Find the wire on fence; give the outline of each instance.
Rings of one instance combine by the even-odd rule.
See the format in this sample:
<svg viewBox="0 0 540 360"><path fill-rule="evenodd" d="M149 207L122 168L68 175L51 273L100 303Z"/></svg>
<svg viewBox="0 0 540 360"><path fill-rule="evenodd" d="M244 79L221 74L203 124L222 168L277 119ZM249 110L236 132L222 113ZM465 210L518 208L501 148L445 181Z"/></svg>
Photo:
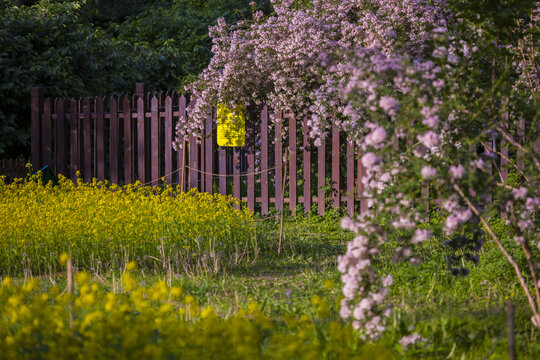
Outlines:
<svg viewBox="0 0 540 360"><path fill-rule="evenodd" d="M283 164L280 164L273 167L266 169L258 171L241 173L239 174L219 174L198 169L187 166L175 170L169 173L162 176L163 177L167 177L185 169L188 169L200 173L204 175L210 175L218 177L228 177L241 176L258 175L274 170L278 168L283 167ZM148 182L139 185L139 187L147 186L158 181L155 179Z"/></svg>

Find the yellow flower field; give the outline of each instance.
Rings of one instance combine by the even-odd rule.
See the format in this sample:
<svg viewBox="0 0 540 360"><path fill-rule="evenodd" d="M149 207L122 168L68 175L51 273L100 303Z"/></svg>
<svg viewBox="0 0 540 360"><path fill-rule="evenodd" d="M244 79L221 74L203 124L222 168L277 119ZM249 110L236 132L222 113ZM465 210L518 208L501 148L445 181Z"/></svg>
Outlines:
<svg viewBox="0 0 540 360"><path fill-rule="evenodd" d="M212 307L200 307L191 295L185 295L180 287L170 287L162 281L150 286L141 286L135 282L132 273L137 266L130 262L122 276L118 288L110 290L92 280L88 272L79 272L75 277L75 290L72 295L56 284L45 291L39 288L40 283L36 278L16 285L10 277L5 277L0 285L0 346L3 356L14 359L26 358L61 359L165 359L172 358L195 359L344 359L370 350L371 344L362 349L351 326L341 321L326 319L327 311L321 308L321 299L315 298L312 312L297 319L293 313L279 318L271 318L261 311L259 304L252 302L244 309L229 315L217 314Z"/></svg>
<svg viewBox="0 0 540 360"><path fill-rule="evenodd" d="M123 187L94 181L88 185L80 182L76 185L68 179L60 177L59 186L42 185L38 179L20 180L9 185L0 180L0 249L0 271L5 274L47 274L58 270L57 258L61 252L68 252L72 257L76 267L88 269L95 273L121 268L131 260L136 260L142 269L167 269L173 272L216 272L223 268L253 261L257 251L251 214L244 206L239 210L234 208L234 198L200 193L194 190L184 193L173 187L160 188L140 187L136 184Z"/></svg>

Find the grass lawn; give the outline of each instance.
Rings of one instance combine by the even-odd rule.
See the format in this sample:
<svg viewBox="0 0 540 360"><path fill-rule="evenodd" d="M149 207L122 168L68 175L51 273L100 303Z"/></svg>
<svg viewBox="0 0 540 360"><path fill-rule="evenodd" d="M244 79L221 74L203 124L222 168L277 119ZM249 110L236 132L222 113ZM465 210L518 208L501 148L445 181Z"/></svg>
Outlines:
<svg viewBox="0 0 540 360"><path fill-rule="evenodd" d="M392 240L383 245L375 266L381 275L392 274L395 282L387 299L394 307L383 338L375 341L362 340L348 322L340 318L341 281L336 266L337 256L344 253L346 245L355 235L340 228L341 214L330 213L325 217L299 214L285 218L281 252L278 256L280 225L278 217L252 218L232 217L237 227L221 235L230 243L227 247L203 248L202 256L223 256L223 265L216 272L210 267L183 268L174 265L176 242L164 250L163 240L130 248L138 256L152 249L153 257L127 263L121 256L100 266L86 265L100 263L93 254L106 254L106 249L92 250L91 246L83 252L74 252L79 258L75 263L76 280L73 297L68 297L65 268L58 264L58 259L42 259L40 243L59 248L56 237L45 234L37 245L32 245L33 253L51 271L41 271L26 265L14 246L2 245L3 256L10 252L11 263L4 262L0 299L0 347L5 347L13 358L57 358L82 354L90 358L122 358L126 356L146 356L152 358L214 358L329 359L360 358L507 359L508 353L507 304L511 298L515 306L515 335L517 352L522 359L540 358L540 333L531 326L530 315L515 276L494 245L488 242L484 245L478 266L469 264L469 276L452 276L446 260L450 253L439 238L414 246L422 261L418 266L392 261L397 243ZM249 259L227 262L224 253L232 260L240 254L234 246L235 231L241 232L242 243L250 248ZM427 340L404 349L399 343L401 337L417 333ZM152 203L152 194L145 192L142 200L158 209L176 209L175 204ZM164 213L161 226L172 234L186 234L185 230L171 230L170 213ZM502 238L518 261L523 261L512 241ZM135 237L150 225L140 223L128 231ZM81 236L70 234L72 240L84 243L87 233L83 228ZM4 232L4 240L18 232L8 225ZM73 326L68 323L70 310L73 314ZM224 212L229 211L226 204L218 202ZM110 226L105 223L100 231L110 231ZM243 221L251 222L251 227L242 225ZM246 231L252 232L246 243ZM98 246L109 246L102 240ZM203 227L214 231L209 224ZM191 257L201 255L193 251Z"/></svg>

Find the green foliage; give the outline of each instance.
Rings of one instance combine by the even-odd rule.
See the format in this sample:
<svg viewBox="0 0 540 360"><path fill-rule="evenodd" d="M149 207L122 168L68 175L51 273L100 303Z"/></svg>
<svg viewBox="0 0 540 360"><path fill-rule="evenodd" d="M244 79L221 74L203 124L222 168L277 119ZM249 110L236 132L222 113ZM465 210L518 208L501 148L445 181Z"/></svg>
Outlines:
<svg viewBox="0 0 540 360"><path fill-rule="evenodd" d="M449 0L449 4L455 14L460 14L461 18L466 19L488 33L492 38L505 42L517 38L516 34L511 30L514 30L517 21L521 21L528 18L532 10L535 6L535 2L527 0Z"/></svg>
<svg viewBox="0 0 540 360"><path fill-rule="evenodd" d="M30 107L30 89L33 85L46 87L46 95L51 97L93 95L124 91L133 86L138 71L134 60L128 55L134 51L134 46L125 41L109 39L103 29L95 28L81 22L80 3L62 3L51 1L42 1L33 6L17 8L6 2L0 7L0 76L3 80L0 86L0 155L15 156L28 151Z"/></svg>
<svg viewBox="0 0 540 360"><path fill-rule="evenodd" d="M118 38L135 44L145 50L137 55L137 61L147 64L145 81L152 87L163 89L175 88L183 91L183 85L193 81L196 77L208 63L212 55L211 48L211 43L208 33L208 25L215 25L217 18L224 17L228 24L249 18L251 13L250 0L216 0L208 1L186 0L176 0L171 2L166 6L158 6L152 7L138 16L130 18L120 25L110 25L111 33L116 33ZM258 1L255 7L268 12L270 8L268 1Z"/></svg>
<svg viewBox="0 0 540 360"><path fill-rule="evenodd" d="M135 82L146 82L149 90L180 89L206 66L211 56L211 45L208 33L208 25L214 25L219 17L224 17L229 23L249 17L252 10L248 1L218 0L207 1L191 0L162 1L158 0L113 1L93 0L71 1L49 0L24 2L27 6L16 6L15 1L1 1L0 6L0 76L2 80L0 87L0 157L12 157L29 154L30 106L30 87L43 86L47 97L77 97L133 93ZM270 12L270 6L268 0L260 0L255 7Z"/></svg>

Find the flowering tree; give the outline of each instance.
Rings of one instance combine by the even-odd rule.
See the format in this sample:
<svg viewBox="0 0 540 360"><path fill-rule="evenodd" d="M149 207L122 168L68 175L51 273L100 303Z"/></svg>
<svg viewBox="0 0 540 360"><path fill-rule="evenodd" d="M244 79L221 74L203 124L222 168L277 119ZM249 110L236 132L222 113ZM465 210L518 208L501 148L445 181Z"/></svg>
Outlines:
<svg viewBox="0 0 540 360"><path fill-rule="evenodd" d="M177 140L187 139L188 134L200 132L204 127L204 121L208 107L221 103L229 104L232 109L238 104L266 102L270 107L298 114L306 114L311 106L317 106L319 111L328 115L340 110L341 103L334 98L330 99L326 94L335 91L329 72L332 66L347 61L347 52L359 47L378 48L385 54L404 52L419 56L429 53L431 29L446 25L450 16L440 5L428 6L413 0L373 0L367 1L355 0L337 1L314 0L309 7L297 8L292 0L274 0L275 15L265 18L259 10L254 12L252 21L242 21L229 26L221 18L216 26L210 28L214 55L209 64L196 81L186 87L198 99L188 110L190 121L180 121L177 127ZM312 137L319 138L330 125L322 115L311 127Z"/></svg>
<svg viewBox="0 0 540 360"><path fill-rule="evenodd" d="M292 1L274 1L276 16L265 18L256 12L253 20L228 27L222 22L212 29L215 55L209 66L189 89L197 98L197 103L189 109L190 121L182 121L177 128L178 144L187 135L202 129L207 107L222 102L230 104L265 101L275 108L310 115L310 135L317 140L325 135L332 122L348 133L348 139L362 150L364 197L368 198L369 209L356 218L344 218L342 226L358 234L338 261L343 283L342 318L352 318L354 327L368 337L375 338L384 330L384 320L391 312L384 299L392 282L391 275L377 273L372 263L380 244L390 238L399 239L395 260L418 264L420 260L414 253L414 246L433 236L446 239L449 246L465 248L467 261L477 262L479 250L485 238L493 241L513 268L532 312L532 323L540 329L540 244L538 237L540 195L539 170L538 116L534 108L540 88L537 60L539 2L529 20L517 23L514 43L501 44L487 37L480 29L457 17L453 17L442 2L402 1L314 1L307 7L297 8ZM446 218L440 226L427 221L426 194L421 191L421 184L443 201L439 213ZM513 235L514 245L503 242L487 219L502 212ZM522 269L507 249L518 245L525 258L526 267ZM468 268L457 266L451 270L457 274L468 274ZM513 183L505 181L507 172L515 174ZM517 161L511 160L508 154L517 154Z"/></svg>

